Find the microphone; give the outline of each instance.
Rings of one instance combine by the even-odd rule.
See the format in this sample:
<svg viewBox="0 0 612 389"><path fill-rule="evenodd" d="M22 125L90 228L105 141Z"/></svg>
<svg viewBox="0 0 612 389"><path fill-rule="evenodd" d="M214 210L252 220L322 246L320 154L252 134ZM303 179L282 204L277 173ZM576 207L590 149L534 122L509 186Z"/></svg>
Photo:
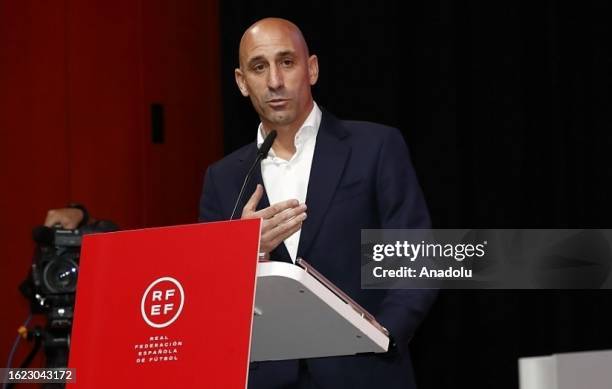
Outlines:
<svg viewBox="0 0 612 389"><path fill-rule="evenodd" d="M271 130L269 134L267 135L258 151L257 155L260 160L262 160L266 158L271 147L277 135L277 131L275 130Z"/></svg>
<svg viewBox="0 0 612 389"><path fill-rule="evenodd" d="M244 194L245 189L252 176L255 167L259 165L260 161L266 158L271 147L277 135L277 130L271 130L266 137L263 142L261 146L258 150L256 158L254 162L251 166L245 178L232 212L230 220L233 220L238 206L240 203Z"/></svg>

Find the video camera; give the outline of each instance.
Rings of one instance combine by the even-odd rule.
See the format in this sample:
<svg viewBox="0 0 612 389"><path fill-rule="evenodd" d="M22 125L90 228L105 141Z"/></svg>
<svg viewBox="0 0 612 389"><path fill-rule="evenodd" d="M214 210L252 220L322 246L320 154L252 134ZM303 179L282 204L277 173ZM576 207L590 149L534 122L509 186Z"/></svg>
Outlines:
<svg viewBox="0 0 612 389"><path fill-rule="evenodd" d="M19 288L22 293L30 302L32 314L44 314L48 317L44 330L38 326L33 329L28 329L27 340L34 340L34 347L21 366L27 367L40 348L44 346L45 358L45 367L67 367L70 337L73 321L73 315L81 246L83 236L92 233L110 232L119 230L118 226L109 221L99 220L95 222L73 230L63 229L58 226L53 228L39 226L33 229L32 236L36 245L30 272L27 278L21 284ZM46 384L43 388L63 388L64 385Z"/></svg>
<svg viewBox="0 0 612 389"><path fill-rule="evenodd" d="M23 294L30 300L32 312L47 314L50 328L61 329L71 329L77 279L79 269L80 249L83 236L92 233L117 231L118 227L113 222L101 220L74 230L63 229L58 227L51 228L43 226L39 226L33 229L32 236L36 246L30 274L20 288Z"/></svg>
<svg viewBox="0 0 612 389"><path fill-rule="evenodd" d="M33 229L32 236L36 246L30 273L26 280L19 286L23 295L30 300L32 314L46 314L47 322L44 330L37 327L34 331L30 331L30 335L34 338L35 346L28 359L30 360L40 347L44 346L46 358L46 367L67 367L67 358L70 345L70 337L73 321L73 316L82 237L86 234L116 231L120 228L110 221L99 220L94 223L72 230L39 226Z"/></svg>

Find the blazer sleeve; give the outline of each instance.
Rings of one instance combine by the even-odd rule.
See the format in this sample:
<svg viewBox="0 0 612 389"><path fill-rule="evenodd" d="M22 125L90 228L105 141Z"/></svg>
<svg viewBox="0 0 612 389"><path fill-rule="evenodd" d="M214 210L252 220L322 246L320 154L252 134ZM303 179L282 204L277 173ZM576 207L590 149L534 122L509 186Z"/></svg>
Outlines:
<svg viewBox="0 0 612 389"><path fill-rule="evenodd" d="M380 150L377 169L377 182L376 187L378 212L380 216L381 228L393 229L430 228L431 224L426 204L414 170L411 163L408 149L403 138L397 129L391 129L386 135ZM432 305L437 295L437 290L415 289L389 289L376 316L378 321L389 330L397 348L401 351L405 351L410 340Z"/></svg>
<svg viewBox="0 0 612 389"><path fill-rule="evenodd" d="M214 175L212 167L208 167L205 175L203 187L199 205L199 221L205 222L221 221L226 219L223 216L220 202L215 184Z"/></svg>

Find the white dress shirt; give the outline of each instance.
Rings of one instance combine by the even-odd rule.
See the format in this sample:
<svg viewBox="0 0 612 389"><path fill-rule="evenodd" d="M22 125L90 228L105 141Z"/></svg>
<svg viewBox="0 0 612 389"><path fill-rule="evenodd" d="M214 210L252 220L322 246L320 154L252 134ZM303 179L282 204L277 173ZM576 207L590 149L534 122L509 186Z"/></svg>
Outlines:
<svg viewBox="0 0 612 389"><path fill-rule="evenodd" d="M317 104L314 103L313 109L297 132L294 140L296 151L289 161L276 156L272 148L269 152L268 157L261 162L261 172L267 196L271 204L290 199L297 199L301 204L305 202L306 198L311 167L315 148L316 138L318 132L322 114ZM283 241L292 260L295 264L301 230L299 230ZM265 137L261 122L257 132L257 146L260 147Z"/></svg>

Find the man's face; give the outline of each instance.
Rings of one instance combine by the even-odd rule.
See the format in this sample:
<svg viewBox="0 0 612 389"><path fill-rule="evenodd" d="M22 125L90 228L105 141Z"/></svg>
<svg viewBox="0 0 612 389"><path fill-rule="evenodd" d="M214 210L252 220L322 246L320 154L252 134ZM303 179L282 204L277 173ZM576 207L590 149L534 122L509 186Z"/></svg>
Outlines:
<svg viewBox="0 0 612 389"><path fill-rule="evenodd" d="M307 48L300 33L288 26L276 23L266 23L252 27L245 35L241 43L240 52L240 68L235 71L236 81L243 95L249 97L266 130L286 128L297 128L306 118L312 108L311 85L315 85L318 75L318 65L316 55L308 57Z"/></svg>

